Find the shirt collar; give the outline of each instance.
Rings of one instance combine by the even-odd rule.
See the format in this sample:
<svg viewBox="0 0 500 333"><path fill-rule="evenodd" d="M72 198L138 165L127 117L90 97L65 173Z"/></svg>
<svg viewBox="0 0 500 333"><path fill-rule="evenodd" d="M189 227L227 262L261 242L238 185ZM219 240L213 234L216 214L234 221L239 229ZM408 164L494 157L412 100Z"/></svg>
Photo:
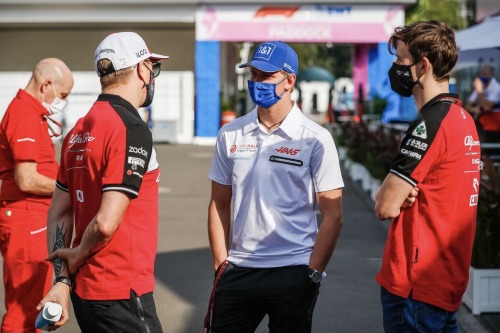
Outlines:
<svg viewBox="0 0 500 333"><path fill-rule="evenodd" d="M104 101L120 105L127 109L130 112L140 118L138 111L131 103L120 96L111 94L102 93L98 96L97 100L100 101Z"/></svg>
<svg viewBox="0 0 500 333"><path fill-rule="evenodd" d="M301 110L297 107L296 101L292 101L293 105L292 109L290 111L284 120L281 124L278 129L278 131L281 130L290 138L292 138L297 131L301 125L302 123L301 119L303 115Z"/></svg>
<svg viewBox="0 0 500 333"><path fill-rule="evenodd" d="M437 103L444 102L454 103L458 105L459 106L461 106L462 102L457 98L459 98L458 94L452 93L441 93L436 96L430 100L421 108L420 113L425 112L433 105Z"/></svg>
<svg viewBox="0 0 500 333"><path fill-rule="evenodd" d="M244 126L243 130L243 134L245 135L259 128L258 116L257 111L257 107L255 107L251 112L249 116L249 120L250 122Z"/></svg>
<svg viewBox="0 0 500 333"><path fill-rule="evenodd" d="M302 115L301 109L299 109L294 101L292 101L293 105L292 108L278 128L278 129L272 132L272 134L276 134L280 131L284 132L289 138L292 138L302 123L300 119ZM246 134L255 130L259 128L259 123L258 119L257 106L251 111L250 118L250 122L244 126L243 133Z"/></svg>

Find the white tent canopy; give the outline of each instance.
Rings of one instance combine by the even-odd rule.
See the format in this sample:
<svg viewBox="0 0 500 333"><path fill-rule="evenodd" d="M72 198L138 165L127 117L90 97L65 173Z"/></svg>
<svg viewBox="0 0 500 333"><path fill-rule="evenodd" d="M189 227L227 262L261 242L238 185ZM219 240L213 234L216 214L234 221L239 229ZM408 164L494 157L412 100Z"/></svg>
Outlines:
<svg viewBox="0 0 500 333"><path fill-rule="evenodd" d="M456 33L456 43L460 51L465 51L500 47L500 15L487 17L480 23Z"/></svg>
<svg viewBox="0 0 500 333"><path fill-rule="evenodd" d="M458 64L460 67L466 65L489 64L500 64L500 15L495 16L486 17L482 22L471 27L457 32L456 35L456 41L459 51Z"/></svg>

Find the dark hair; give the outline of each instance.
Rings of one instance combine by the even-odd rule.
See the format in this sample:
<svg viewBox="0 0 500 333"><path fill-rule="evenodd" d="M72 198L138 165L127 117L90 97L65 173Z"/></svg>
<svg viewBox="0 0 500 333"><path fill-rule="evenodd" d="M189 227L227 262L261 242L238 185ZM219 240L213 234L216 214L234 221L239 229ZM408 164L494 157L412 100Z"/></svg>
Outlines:
<svg viewBox="0 0 500 333"><path fill-rule="evenodd" d="M388 43L389 52L394 55L399 41L404 42L413 58L414 62L418 62L425 56L432 65L434 77L438 82L449 79L451 70L456 64L458 57L458 51L456 45L454 32L445 23L437 21L431 20L429 21L415 22L401 27L397 27L391 36Z"/></svg>

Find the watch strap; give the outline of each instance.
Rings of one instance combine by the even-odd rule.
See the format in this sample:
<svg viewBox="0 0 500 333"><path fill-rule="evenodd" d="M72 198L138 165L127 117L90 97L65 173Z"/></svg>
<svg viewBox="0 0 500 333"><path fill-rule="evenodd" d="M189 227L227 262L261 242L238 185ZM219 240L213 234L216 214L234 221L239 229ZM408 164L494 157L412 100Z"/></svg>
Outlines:
<svg viewBox="0 0 500 333"><path fill-rule="evenodd" d="M69 277L63 276L59 276L55 278L54 283L55 284L59 282L63 283L69 286L70 288L71 289L73 285L72 281Z"/></svg>

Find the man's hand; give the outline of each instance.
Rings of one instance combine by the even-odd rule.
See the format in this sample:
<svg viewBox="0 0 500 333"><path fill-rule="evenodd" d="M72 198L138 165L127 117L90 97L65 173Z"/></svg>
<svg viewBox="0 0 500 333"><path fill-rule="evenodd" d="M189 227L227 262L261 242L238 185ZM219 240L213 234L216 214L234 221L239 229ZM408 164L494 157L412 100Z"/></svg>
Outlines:
<svg viewBox="0 0 500 333"><path fill-rule="evenodd" d="M416 200L416 196L417 197L419 193L419 189L418 187L414 187L408 195L408 196L403 203L401 207L402 208L406 208L412 206Z"/></svg>
<svg viewBox="0 0 500 333"><path fill-rule="evenodd" d="M53 262L52 261L58 258L62 259L62 260L66 261L68 268L70 276L74 276L77 272L80 267L85 263L86 256L79 256L79 246L78 246L74 248L61 248L51 253L45 260Z"/></svg>
<svg viewBox="0 0 500 333"><path fill-rule="evenodd" d="M473 82L472 87L473 85L474 90L479 94L482 94L484 91L484 85L480 78L476 78Z"/></svg>
<svg viewBox="0 0 500 333"><path fill-rule="evenodd" d="M70 290L69 286L63 283L55 283L43 299L39 303L36 308L39 312L47 302L52 302L60 304L62 307L62 314L60 320L52 325L47 326L48 331L53 331L63 326L69 319L69 308Z"/></svg>

